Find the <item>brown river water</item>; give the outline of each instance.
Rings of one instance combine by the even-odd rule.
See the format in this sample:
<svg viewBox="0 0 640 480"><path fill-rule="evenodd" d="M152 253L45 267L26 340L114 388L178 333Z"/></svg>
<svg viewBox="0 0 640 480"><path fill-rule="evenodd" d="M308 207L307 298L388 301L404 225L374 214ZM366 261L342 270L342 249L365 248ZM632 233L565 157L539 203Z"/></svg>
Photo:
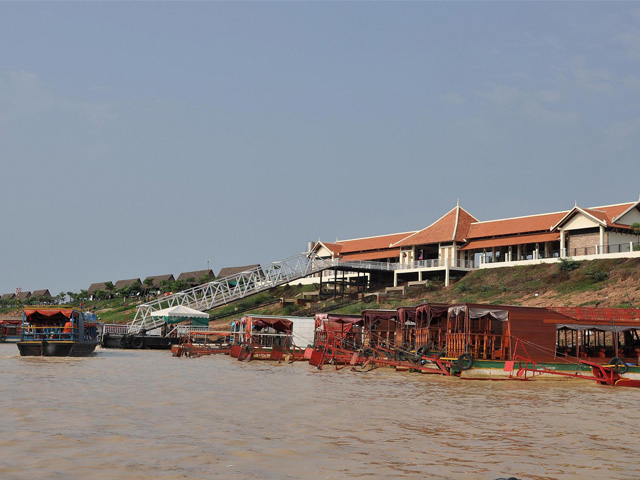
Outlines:
<svg viewBox="0 0 640 480"><path fill-rule="evenodd" d="M640 390L606 387L583 381L520 382L516 381L474 381L381 369L362 374L327 366L321 371L304 363L239 362L227 356L176 358L166 351L100 350L90 358L47 358L19 357L16 344L0 344L0 479L308 479L493 479L512 476L521 479L640 479L638 459L640 448Z"/></svg>

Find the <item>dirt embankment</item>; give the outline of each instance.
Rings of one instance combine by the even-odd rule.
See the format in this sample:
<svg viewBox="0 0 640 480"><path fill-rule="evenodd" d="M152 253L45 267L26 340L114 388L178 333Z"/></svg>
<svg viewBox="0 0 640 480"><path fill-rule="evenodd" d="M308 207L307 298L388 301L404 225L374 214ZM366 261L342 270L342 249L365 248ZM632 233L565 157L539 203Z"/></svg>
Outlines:
<svg viewBox="0 0 640 480"><path fill-rule="evenodd" d="M434 293L434 299L450 302L470 302L535 306L561 306L640 307L640 257L631 259L614 259L577 262L569 260L562 263L541 265L480 270L471 273L455 284Z"/></svg>

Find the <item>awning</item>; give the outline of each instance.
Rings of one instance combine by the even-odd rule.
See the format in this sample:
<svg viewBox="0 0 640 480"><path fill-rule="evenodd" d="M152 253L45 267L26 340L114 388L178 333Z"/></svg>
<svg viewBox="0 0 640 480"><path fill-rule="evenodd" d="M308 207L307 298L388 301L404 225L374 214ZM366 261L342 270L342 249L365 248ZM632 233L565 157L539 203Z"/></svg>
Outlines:
<svg viewBox="0 0 640 480"><path fill-rule="evenodd" d="M340 257L340 262L351 261L357 261L376 260L390 258L399 258L400 253L400 249L390 249L388 250L367 252L351 254L346 254Z"/></svg>
<svg viewBox="0 0 640 480"><path fill-rule="evenodd" d="M62 315L67 318L71 318L72 313L74 309L64 309L56 308L52 309L42 308L40 309L24 309L24 313L27 318L37 317L39 316L46 317L50 317L58 315Z"/></svg>
<svg viewBox="0 0 640 480"><path fill-rule="evenodd" d="M629 326L618 326L596 325L589 325L567 324L557 324L556 327L557 330L565 329L577 331L587 331L594 330L606 332L626 332L634 330L640 330L640 326L635 327Z"/></svg>
<svg viewBox="0 0 640 480"><path fill-rule="evenodd" d="M172 307L150 313L152 317L163 317L166 323L171 324L179 323L190 320L193 325L208 325L209 318L209 314L181 305Z"/></svg>
<svg viewBox="0 0 640 480"><path fill-rule="evenodd" d="M251 326L269 327L274 329L279 332L291 333L293 329L293 321L282 318L276 318L254 317L249 317L251 320Z"/></svg>
<svg viewBox="0 0 640 480"><path fill-rule="evenodd" d="M552 233L549 233L533 235L506 237L478 240L473 240L458 250L473 250L497 247L538 243L551 242L559 240L560 234L556 232Z"/></svg>
<svg viewBox="0 0 640 480"><path fill-rule="evenodd" d="M488 315L490 317L500 321L508 321L509 316L509 312L505 310L498 309L484 308L476 308L478 307L467 308L467 306L453 306L449 308L449 317L454 317L461 313L469 311L469 318L475 319L483 317Z"/></svg>

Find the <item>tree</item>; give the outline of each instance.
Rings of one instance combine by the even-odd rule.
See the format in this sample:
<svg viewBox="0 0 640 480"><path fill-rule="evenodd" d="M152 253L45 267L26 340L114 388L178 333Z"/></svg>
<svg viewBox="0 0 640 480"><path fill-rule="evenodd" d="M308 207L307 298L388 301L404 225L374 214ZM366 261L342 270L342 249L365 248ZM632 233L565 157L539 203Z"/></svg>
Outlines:
<svg viewBox="0 0 640 480"><path fill-rule="evenodd" d="M640 225L639 221L634 223L630 225L632 232L637 237L636 241L637 245L634 248L634 250L640 250Z"/></svg>
<svg viewBox="0 0 640 480"><path fill-rule="evenodd" d="M166 293L172 291L172 286L173 282L169 280L164 280L160 282L159 286L162 293Z"/></svg>
<svg viewBox="0 0 640 480"><path fill-rule="evenodd" d="M67 297L67 294L64 292L60 292L55 298L58 304L64 304Z"/></svg>

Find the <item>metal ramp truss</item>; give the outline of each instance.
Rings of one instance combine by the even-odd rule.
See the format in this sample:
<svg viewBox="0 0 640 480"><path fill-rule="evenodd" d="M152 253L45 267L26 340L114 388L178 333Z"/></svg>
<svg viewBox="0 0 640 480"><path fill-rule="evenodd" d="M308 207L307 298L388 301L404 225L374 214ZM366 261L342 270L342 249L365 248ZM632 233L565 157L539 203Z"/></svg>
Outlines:
<svg viewBox="0 0 640 480"><path fill-rule="evenodd" d="M135 317L128 327L128 334L137 334L159 328L165 323L161 317L151 317L152 312L180 305L186 306L201 311L206 311L246 297L308 276L321 271L338 267L342 269L389 270L389 264L380 262L340 262L336 259L321 259L313 254L304 253L284 260L261 266L190 288L180 292L155 299L154 301L138 306Z"/></svg>

